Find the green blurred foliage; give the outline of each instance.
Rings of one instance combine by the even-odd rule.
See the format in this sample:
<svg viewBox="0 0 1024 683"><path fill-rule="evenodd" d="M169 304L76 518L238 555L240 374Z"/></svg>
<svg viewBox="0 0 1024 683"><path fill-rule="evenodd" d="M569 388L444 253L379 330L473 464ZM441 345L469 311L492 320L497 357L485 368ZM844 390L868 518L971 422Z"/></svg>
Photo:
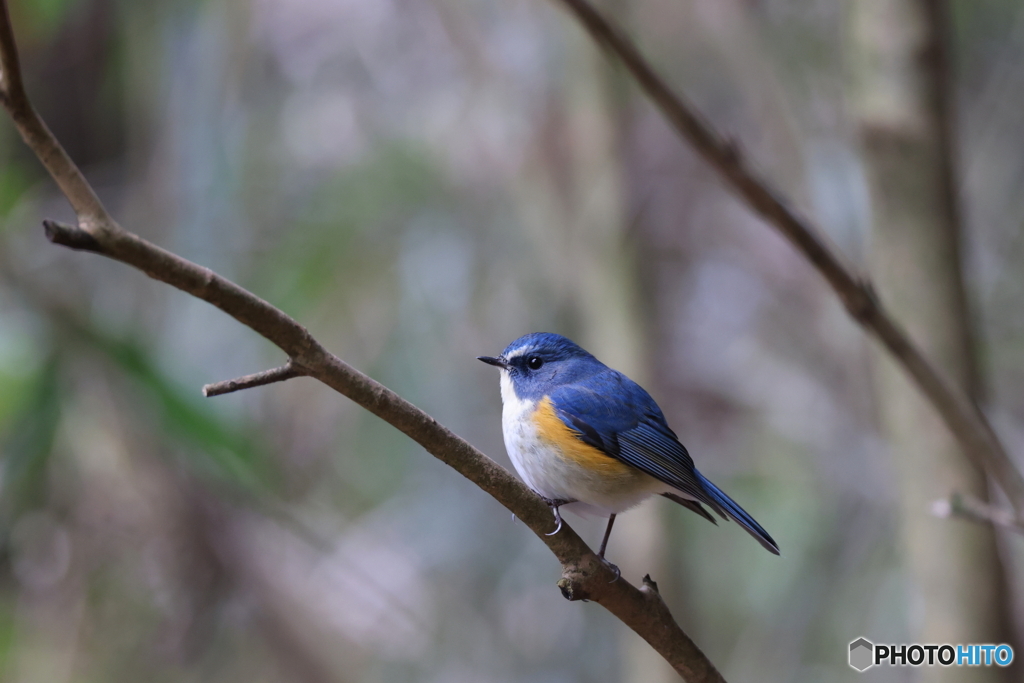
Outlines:
<svg viewBox="0 0 1024 683"><path fill-rule="evenodd" d="M13 0L10 4L10 12L19 30L18 38L23 42L34 40L44 40L52 36L60 30L71 12L85 4L82 0Z"/></svg>
<svg viewBox="0 0 1024 683"><path fill-rule="evenodd" d="M377 273L388 268L399 226L406 224L412 215L423 211L444 196L438 168L425 151L412 144L394 140L372 150L356 164L339 170L335 176L317 187L292 228L284 234L282 243L274 247L272 264L284 266L269 268L271 301L276 305L299 316L331 293L351 291L362 286Z"/></svg>
<svg viewBox="0 0 1024 683"><path fill-rule="evenodd" d="M184 452L194 458L194 464L200 472L240 488L249 494L266 495L271 494L274 480L270 462L253 434L251 425L235 425L211 412L202 397L194 391L187 391L159 370L149 351L139 342L107 338L95 329L79 330L92 346L107 356L125 375L143 388L150 401L150 410L158 416L161 430L168 437L180 441L185 445Z"/></svg>
<svg viewBox="0 0 1024 683"><path fill-rule="evenodd" d="M3 498L4 516L9 522L19 514L44 502L46 466L52 452L61 414L59 382L61 377L59 359L54 355L49 358L35 375L21 382L5 383L5 388L17 390L20 399L16 405L11 400L3 442Z"/></svg>

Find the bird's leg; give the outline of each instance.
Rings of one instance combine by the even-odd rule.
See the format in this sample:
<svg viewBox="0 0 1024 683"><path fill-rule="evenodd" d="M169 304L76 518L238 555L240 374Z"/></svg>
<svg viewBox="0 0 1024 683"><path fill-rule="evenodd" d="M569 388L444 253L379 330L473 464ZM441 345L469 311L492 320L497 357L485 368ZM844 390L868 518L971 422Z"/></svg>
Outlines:
<svg viewBox="0 0 1024 683"><path fill-rule="evenodd" d="M617 566L606 560L604 556L610 535L616 516L615 514L611 514L599 549L598 556L614 573L616 577L612 580L612 584L619 579L621 575L621 572Z"/></svg>
<svg viewBox="0 0 1024 683"><path fill-rule="evenodd" d="M615 514L611 514L600 546L598 556L603 560L610 535L616 516Z"/></svg>
<svg viewBox="0 0 1024 683"><path fill-rule="evenodd" d="M560 506L578 501L567 499L551 499L542 497L543 499L552 510L557 524L554 531L545 535L552 536L556 534L561 530L563 523L559 510Z"/></svg>

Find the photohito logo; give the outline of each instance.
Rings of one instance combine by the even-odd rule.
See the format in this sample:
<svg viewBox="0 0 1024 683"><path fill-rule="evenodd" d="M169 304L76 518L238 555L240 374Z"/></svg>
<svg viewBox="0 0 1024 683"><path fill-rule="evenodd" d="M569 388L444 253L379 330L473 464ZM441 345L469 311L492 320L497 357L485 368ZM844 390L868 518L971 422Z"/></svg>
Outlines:
<svg viewBox="0 0 1024 683"><path fill-rule="evenodd" d="M862 672L873 666L879 665L900 666L1008 666L1013 660L1014 654L1012 647L1006 644L979 644L957 645L945 644L875 645L862 636L849 644L849 663L852 668Z"/></svg>

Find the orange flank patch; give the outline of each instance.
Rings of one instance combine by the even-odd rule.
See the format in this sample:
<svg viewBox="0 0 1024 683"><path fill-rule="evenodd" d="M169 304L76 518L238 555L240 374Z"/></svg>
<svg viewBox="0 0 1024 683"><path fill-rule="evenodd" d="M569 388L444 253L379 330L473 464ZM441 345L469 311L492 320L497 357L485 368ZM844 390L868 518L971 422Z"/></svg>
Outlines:
<svg viewBox="0 0 1024 683"><path fill-rule="evenodd" d="M538 435L542 440L558 448L562 456L585 469L611 476L627 476L633 473L633 468L581 440L576 432L568 426L557 416L550 398L545 396L539 403L533 415Z"/></svg>

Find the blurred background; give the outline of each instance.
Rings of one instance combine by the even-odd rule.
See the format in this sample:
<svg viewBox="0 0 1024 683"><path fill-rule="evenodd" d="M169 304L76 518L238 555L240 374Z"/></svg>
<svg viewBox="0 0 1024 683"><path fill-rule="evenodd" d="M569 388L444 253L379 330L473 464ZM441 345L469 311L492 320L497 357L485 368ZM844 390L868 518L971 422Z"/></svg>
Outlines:
<svg viewBox="0 0 1024 683"><path fill-rule="evenodd" d="M650 572L679 622L730 681L858 680L846 662L849 641L912 642L932 620L920 566L958 561L986 596L979 620L999 625L966 642L1015 641L1021 540L964 522L930 518L927 502L952 492L943 483L908 500L899 440L888 438L888 366L802 257L736 200L558 6L541 0L11 0L29 94L122 226L242 284L298 319L330 350L414 402L504 465L497 372L475 361L530 330L564 333L649 388L705 474L749 510L778 540L784 555L772 557L734 524L713 526L665 499L620 516L608 553L631 582ZM565 602L555 586L560 567L543 545L493 500L384 423L309 378L205 400L200 386L281 364L281 352L211 307L112 261L48 245L39 221L73 218L65 202L3 116L0 155L0 679L14 681L585 682L678 680L641 640L597 605ZM873 81L855 78L864 47L857 4L835 0L620 0L606 7L630 28L652 60L860 270L873 268L871 155L864 153L863 93ZM1021 229L1024 169L1024 6L1012 0L952 2L953 104L969 315L984 405L1013 454L1024 453L1024 244ZM967 534L986 551L908 550L920 524L939 534ZM605 521L566 517L593 546ZM893 669L862 674L873 680L911 680L914 671ZM982 554L999 565L970 566Z"/></svg>

